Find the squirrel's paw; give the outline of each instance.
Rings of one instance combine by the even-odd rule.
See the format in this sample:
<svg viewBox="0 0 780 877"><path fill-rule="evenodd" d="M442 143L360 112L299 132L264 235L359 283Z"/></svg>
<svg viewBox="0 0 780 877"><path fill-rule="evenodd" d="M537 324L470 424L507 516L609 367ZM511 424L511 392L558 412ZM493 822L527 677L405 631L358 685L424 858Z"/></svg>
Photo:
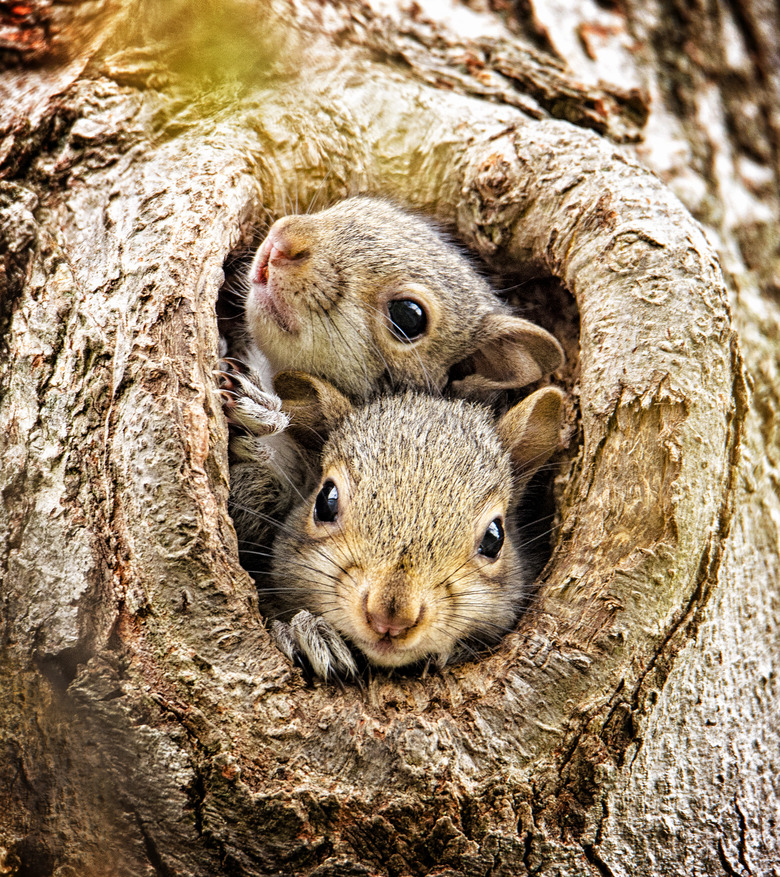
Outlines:
<svg viewBox="0 0 780 877"><path fill-rule="evenodd" d="M281 409L281 401L278 396L263 389L259 378L250 370L244 371L242 365L235 360L223 359L220 363L217 379L223 401L223 410L228 422L245 430L252 436L266 436L283 432L289 424L289 419Z"/></svg>
<svg viewBox="0 0 780 877"><path fill-rule="evenodd" d="M316 676L326 680L331 679L357 678L358 670L353 655L339 633L324 619L305 610L300 610L289 623L274 620L270 628L280 650L294 663L306 663Z"/></svg>
<svg viewBox="0 0 780 877"><path fill-rule="evenodd" d="M257 467L272 465L274 457L273 449L263 441L263 436L243 435L231 435L229 442L229 446L231 463L250 463Z"/></svg>

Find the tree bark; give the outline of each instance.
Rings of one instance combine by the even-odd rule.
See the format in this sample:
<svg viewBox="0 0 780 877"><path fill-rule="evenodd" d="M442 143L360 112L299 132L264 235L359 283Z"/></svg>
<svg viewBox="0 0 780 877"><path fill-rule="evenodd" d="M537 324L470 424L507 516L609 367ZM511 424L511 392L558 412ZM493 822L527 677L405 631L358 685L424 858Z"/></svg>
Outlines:
<svg viewBox="0 0 780 877"><path fill-rule="evenodd" d="M459 7L450 22L419 9L374 11L356 2L262 4L248 1L198 8L184 2L14 6L6 32L0 182L0 447L2 618L0 733L0 861L8 874L625 875L780 875L778 760L778 401L780 93L778 12L758 1L679 8L669 3L562 7L532 2L496 12ZM252 243L265 219L358 191L385 194L439 218L496 271L553 279L576 299L580 335L561 380L569 392L571 448L558 479L558 533L533 606L496 654L424 678L375 675L364 689L307 685L270 643L227 516L227 432L213 378L217 360L216 302L229 260ZM541 318L573 337L577 321L542 309Z"/></svg>

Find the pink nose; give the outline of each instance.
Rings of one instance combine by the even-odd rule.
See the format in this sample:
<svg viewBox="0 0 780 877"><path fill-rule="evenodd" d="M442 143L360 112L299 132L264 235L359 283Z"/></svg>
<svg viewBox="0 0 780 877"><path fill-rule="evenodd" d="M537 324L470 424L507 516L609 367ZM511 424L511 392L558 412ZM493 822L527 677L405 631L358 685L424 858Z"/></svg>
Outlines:
<svg viewBox="0 0 780 877"><path fill-rule="evenodd" d="M274 241L268 257L268 261L273 264L282 261L286 261L290 259L290 248L288 243L283 241L282 242Z"/></svg>
<svg viewBox="0 0 780 877"><path fill-rule="evenodd" d="M381 635L389 634L393 638L408 629L409 625L404 625L394 624L390 618L380 613L372 614L367 612L367 619L370 626L373 630Z"/></svg>
<svg viewBox="0 0 780 877"><path fill-rule="evenodd" d="M268 264L278 264L292 259L293 244L285 235L282 230L272 227L259 249L256 257L254 283L264 283L268 281Z"/></svg>
<svg viewBox="0 0 780 877"><path fill-rule="evenodd" d="M394 614L380 609L374 610L366 610L366 618L369 625L375 632L381 635L388 634L392 637L399 636L415 626L421 620L424 610L422 607L414 617L411 612Z"/></svg>

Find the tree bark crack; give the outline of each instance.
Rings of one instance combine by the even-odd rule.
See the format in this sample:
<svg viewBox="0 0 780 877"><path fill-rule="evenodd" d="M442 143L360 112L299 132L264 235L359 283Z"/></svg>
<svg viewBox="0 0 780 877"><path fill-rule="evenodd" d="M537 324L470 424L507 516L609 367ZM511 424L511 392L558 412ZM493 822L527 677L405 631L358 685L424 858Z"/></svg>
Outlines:
<svg viewBox="0 0 780 877"><path fill-rule="evenodd" d="M148 861L154 870L154 873L160 877L176 877L176 873L166 865L154 839L145 824L143 818L139 812L134 812L135 821L142 838Z"/></svg>
<svg viewBox="0 0 780 877"><path fill-rule="evenodd" d="M588 861L597 868L602 877L615 877L612 871L609 867L599 856L595 846L591 844L585 844L583 848Z"/></svg>
<svg viewBox="0 0 780 877"><path fill-rule="evenodd" d="M732 402L727 430L725 485L714 531L701 557L692 593L685 607L671 626L652 655L646 667L639 675L631 695L632 709L642 713L642 692L651 677L653 688L662 688L674 661L674 657L688 641L695 637L702 619L702 614L717 578L732 520L744 428L749 406L748 388L742 358L736 343L736 337L732 334L730 341L732 380Z"/></svg>
<svg viewBox="0 0 780 877"><path fill-rule="evenodd" d="M739 836L738 855L740 863L749 877L752 877L753 871L747 860L747 827L745 814L740 806L737 794L734 795L734 807L738 816L739 830Z"/></svg>
<svg viewBox="0 0 780 877"><path fill-rule="evenodd" d="M727 857L722 836L717 841L717 854L721 865L725 873L731 877L747 877L742 870L736 870Z"/></svg>

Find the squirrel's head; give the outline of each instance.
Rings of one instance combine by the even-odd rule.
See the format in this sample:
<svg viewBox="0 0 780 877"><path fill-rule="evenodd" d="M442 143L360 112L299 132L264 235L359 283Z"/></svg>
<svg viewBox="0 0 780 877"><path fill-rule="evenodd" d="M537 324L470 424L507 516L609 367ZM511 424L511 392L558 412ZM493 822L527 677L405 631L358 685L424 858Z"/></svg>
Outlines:
<svg viewBox="0 0 780 877"><path fill-rule="evenodd" d="M286 612L305 608L323 617L378 666L403 666L429 657L443 664L463 642L492 643L510 629L528 592L523 552L513 525L513 510L529 479L558 447L562 393L553 387L536 391L497 421L485 406L410 393L379 398L355 409L339 391L316 379L303 375L288 375L282 383L298 397L291 411L293 435L314 437L329 433L321 453L321 476L315 491L290 514L275 542L273 570Z"/></svg>
<svg viewBox="0 0 780 877"><path fill-rule="evenodd" d="M245 315L250 333L275 370L293 369L309 372L333 383L353 399L365 400L381 389L419 389L431 392L450 384L456 396L478 398L493 390L524 386L559 368L564 358L559 343L543 329L511 314L465 256L426 220L375 197L349 198L318 214L286 216L274 223L257 252L249 273Z"/></svg>

